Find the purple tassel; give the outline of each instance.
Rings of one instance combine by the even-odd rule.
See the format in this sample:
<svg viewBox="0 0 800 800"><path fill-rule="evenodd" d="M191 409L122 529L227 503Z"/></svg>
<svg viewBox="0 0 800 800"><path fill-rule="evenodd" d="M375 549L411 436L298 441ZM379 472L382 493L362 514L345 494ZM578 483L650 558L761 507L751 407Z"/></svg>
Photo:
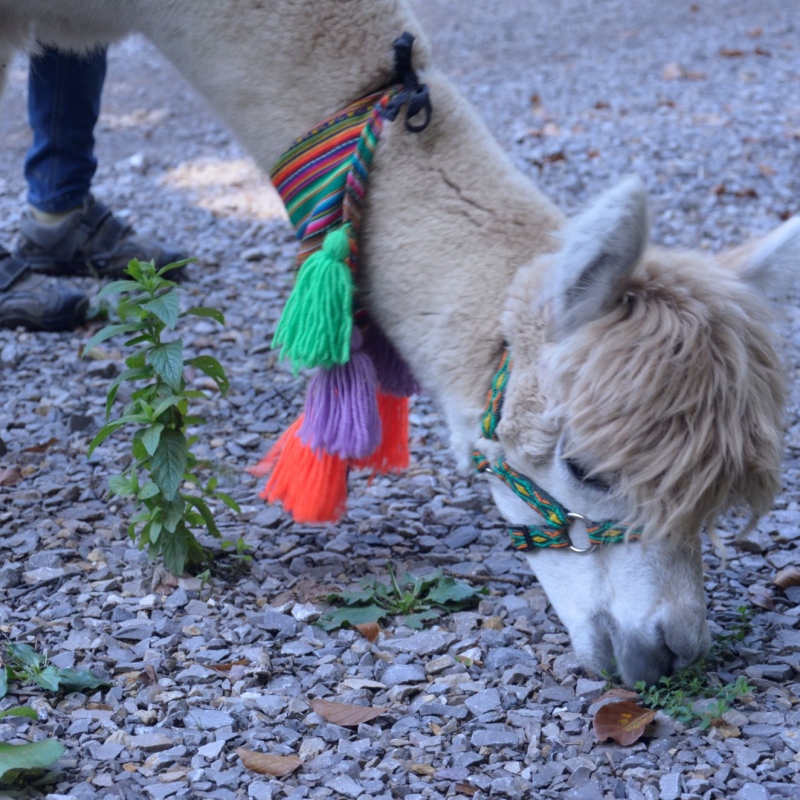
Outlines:
<svg viewBox="0 0 800 800"><path fill-rule="evenodd" d="M321 449L345 459L349 458L360 459L370 455L381 441L381 423L376 399L377 379L375 368L369 356L364 351L354 351L347 363L317 372L310 381L305 403L304 420L299 431L299 438L314 450ZM359 344L360 335L354 338L354 345Z"/></svg>
<svg viewBox="0 0 800 800"><path fill-rule="evenodd" d="M379 387L385 393L400 397L410 396L421 392L421 387L413 375L407 363L399 354L387 337L374 323L370 322L365 331L364 340L364 348L374 363Z"/></svg>

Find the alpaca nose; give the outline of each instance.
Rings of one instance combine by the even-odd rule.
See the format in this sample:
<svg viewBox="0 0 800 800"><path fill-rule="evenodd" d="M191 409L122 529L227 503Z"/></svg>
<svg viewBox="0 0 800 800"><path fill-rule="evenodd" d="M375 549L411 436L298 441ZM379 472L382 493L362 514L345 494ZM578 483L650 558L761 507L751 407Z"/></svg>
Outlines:
<svg viewBox="0 0 800 800"><path fill-rule="evenodd" d="M620 637L614 644L617 667L625 683L631 686L640 681L644 681L648 686L657 683L660 678L669 676L701 659L707 654L710 647L710 638L704 619L701 625L695 627L677 622L670 623L657 627L654 632L647 636L636 633Z"/></svg>

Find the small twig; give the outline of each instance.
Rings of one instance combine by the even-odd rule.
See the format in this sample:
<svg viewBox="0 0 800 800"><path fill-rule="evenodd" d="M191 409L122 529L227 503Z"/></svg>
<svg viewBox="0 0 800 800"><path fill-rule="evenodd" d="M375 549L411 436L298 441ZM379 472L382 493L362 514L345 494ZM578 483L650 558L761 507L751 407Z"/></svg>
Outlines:
<svg viewBox="0 0 800 800"><path fill-rule="evenodd" d="M522 587L522 581L516 578L497 576L471 575L465 575L443 568L442 570L443 574L456 579L465 580L484 584L494 582L508 583L516 587Z"/></svg>

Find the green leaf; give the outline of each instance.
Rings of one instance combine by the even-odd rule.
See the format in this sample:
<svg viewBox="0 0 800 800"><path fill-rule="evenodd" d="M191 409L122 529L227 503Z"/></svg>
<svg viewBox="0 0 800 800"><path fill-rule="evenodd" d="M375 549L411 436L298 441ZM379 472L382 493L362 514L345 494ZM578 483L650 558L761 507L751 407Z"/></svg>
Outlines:
<svg viewBox="0 0 800 800"><path fill-rule="evenodd" d="M348 626L372 622L378 622L387 616L387 611L376 605L353 607L349 606L324 614L319 620L317 624L325 630L330 630L347 625Z"/></svg>
<svg viewBox="0 0 800 800"><path fill-rule="evenodd" d="M60 690L67 692L71 692L82 691L86 689L93 689L112 685L107 681L99 678L89 671L85 670L78 671L70 669L59 669L60 681Z"/></svg>
<svg viewBox="0 0 800 800"><path fill-rule="evenodd" d="M58 668L52 665L48 665L41 671L31 674L30 678L32 682L50 691L57 692L59 689L60 677Z"/></svg>
<svg viewBox="0 0 800 800"><path fill-rule="evenodd" d="M182 433L166 427L162 432L160 441L151 461L152 477L167 500L171 500L177 494L187 461L187 446L185 437Z"/></svg>
<svg viewBox="0 0 800 800"><path fill-rule="evenodd" d="M150 361L157 375L175 391L179 391L183 374L183 344L181 339L157 346L150 351Z"/></svg>
<svg viewBox="0 0 800 800"><path fill-rule="evenodd" d="M206 528L211 535L219 539L221 535L212 513L205 501L201 498L189 495L184 495L184 500L195 507L200 514L202 518Z"/></svg>
<svg viewBox="0 0 800 800"><path fill-rule="evenodd" d="M231 496L226 493L218 491L212 493L214 497L222 501L225 505L236 513L241 513L241 509L239 505Z"/></svg>
<svg viewBox="0 0 800 800"><path fill-rule="evenodd" d="M227 394L230 384L228 379L221 365L215 358L206 355L202 355L187 360L185 364L194 366L203 372L214 381L223 395Z"/></svg>
<svg viewBox="0 0 800 800"><path fill-rule="evenodd" d="M148 539L150 543L155 544L158 540L163 529L163 523L159 520L153 520L146 528Z"/></svg>
<svg viewBox="0 0 800 800"><path fill-rule="evenodd" d="M137 259L133 259L129 261L129 262L125 270L126 273L130 275L138 281L142 276L142 272L143 264Z"/></svg>
<svg viewBox="0 0 800 800"><path fill-rule="evenodd" d="M151 481L147 481L142 487L137 495L137 499L142 500L146 500L154 497L158 495L160 491L157 485Z"/></svg>
<svg viewBox="0 0 800 800"><path fill-rule="evenodd" d="M21 669L27 671L40 669L44 666L46 659L35 651L31 645L7 643L6 648L7 655L11 666L17 670Z"/></svg>
<svg viewBox="0 0 800 800"><path fill-rule="evenodd" d="M224 315L218 309L202 306L195 306L188 309L184 314L193 316L211 318L223 325L225 325Z"/></svg>
<svg viewBox="0 0 800 800"><path fill-rule="evenodd" d="M475 588L462 581L457 581L449 576L442 576L437 584L428 590L426 599L433 603L444 607L453 606L462 607L466 604L479 602L481 595Z"/></svg>
<svg viewBox="0 0 800 800"><path fill-rule="evenodd" d="M0 700L7 695L8 689L8 668L0 666Z"/></svg>
<svg viewBox="0 0 800 800"><path fill-rule="evenodd" d="M111 295L136 291L140 291L142 287L137 281L127 280L117 280L109 283L100 289L96 294L95 299L99 299Z"/></svg>
<svg viewBox="0 0 800 800"><path fill-rule="evenodd" d="M181 525L173 535L163 538L161 545L161 550L165 565L173 574L179 575L184 572L189 551L189 544L187 531Z"/></svg>
<svg viewBox="0 0 800 800"><path fill-rule="evenodd" d="M108 485L112 494L118 496L130 496L136 494L137 487L132 476L128 475L115 475L108 478Z"/></svg>
<svg viewBox="0 0 800 800"><path fill-rule="evenodd" d="M83 346L83 355L84 357L97 345L119 334L130 333L141 329L141 323L121 323L107 326L103 328L88 340Z"/></svg>
<svg viewBox="0 0 800 800"><path fill-rule="evenodd" d="M155 405L153 409L153 418L156 419L160 418L163 413L168 409L181 403L183 398L179 395L172 395L166 398L165 398Z"/></svg>
<svg viewBox="0 0 800 800"><path fill-rule="evenodd" d="M183 497L179 494L162 507L161 521L164 528L168 533L173 534L184 515L185 503Z"/></svg>
<svg viewBox="0 0 800 800"><path fill-rule="evenodd" d="M16 770L23 770L47 767L61 757L66 749L62 744L54 739L46 739L36 742L22 745L0 744L0 780L4 780L7 773Z"/></svg>
<svg viewBox="0 0 800 800"><path fill-rule="evenodd" d="M436 619L440 616L439 612L431 610L427 610L405 615L403 619L407 626L414 629L422 629L424 626L424 622Z"/></svg>
<svg viewBox="0 0 800 800"><path fill-rule="evenodd" d="M153 456L158 446L164 426L162 423L155 423L144 431L141 438L142 443L149 456Z"/></svg>
<svg viewBox="0 0 800 800"><path fill-rule="evenodd" d="M174 329L178 322L180 309L179 306L179 299L176 291L171 290L143 304L142 307L153 314L169 328Z"/></svg>
<svg viewBox="0 0 800 800"><path fill-rule="evenodd" d="M194 263L198 260L194 258L187 258L176 262L172 262L159 269L156 273L157 276L161 277L167 272L171 270L177 269L186 265L190 263Z"/></svg>
<svg viewBox="0 0 800 800"><path fill-rule="evenodd" d="M28 706L17 706L19 707L10 708L0 712L0 719L8 716L17 717L23 717L38 721L38 716L36 710Z"/></svg>

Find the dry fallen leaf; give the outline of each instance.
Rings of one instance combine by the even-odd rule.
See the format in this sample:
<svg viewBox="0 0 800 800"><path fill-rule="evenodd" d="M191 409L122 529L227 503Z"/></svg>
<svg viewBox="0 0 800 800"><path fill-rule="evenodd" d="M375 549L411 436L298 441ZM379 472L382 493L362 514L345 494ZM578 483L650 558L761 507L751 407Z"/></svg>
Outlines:
<svg viewBox="0 0 800 800"><path fill-rule="evenodd" d="M282 777L296 770L303 763L298 756L280 756L252 751L239 746L236 751L245 767L250 770L261 774Z"/></svg>
<svg viewBox="0 0 800 800"><path fill-rule="evenodd" d="M388 711L386 707L374 707L340 703L318 699L313 699L310 704L313 710L327 721L345 727L352 727L368 721Z"/></svg>
<svg viewBox="0 0 800 800"><path fill-rule="evenodd" d="M728 58L733 58L742 57L746 54L743 50L736 48L726 48L724 47L719 50L719 55Z"/></svg>
<svg viewBox="0 0 800 800"><path fill-rule="evenodd" d="M380 626L375 622L370 622L366 623L359 623L352 626L359 631L370 643L374 643L378 639L380 632Z"/></svg>
<svg viewBox="0 0 800 800"><path fill-rule="evenodd" d="M756 585L749 587L749 597L752 604L766 610L774 610L775 605L772 597L766 588L761 586Z"/></svg>
<svg viewBox="0 0 800 800"><path fill-rule="evenodd" d="M454 789L457 794L461 794L469 796L474 796L478 792L478 788L466 783L461 782L455 785Z"/></svg>
<svg viewBox="0 0 800 800"><path fill-rule="evenodd" d="M155 669L152 664L146 664L138 676L138 681L145 686L152 686L156 684L158 680Z"/></svg>
<svg viewBox="0 0 800 800"><path fill-rule="evenodd" d="M212 664L209 663L202 665L211 670L220 673L229 673L234 667L241 666L247 666L249 662L244 659L228 663Z"/></svg>
<svg viewBox="0 0 800 800"><path fill-rule="evenodd" d="M616 701L627 700L635 700L639 698L639 694L637 692L619 687L615 687L607 691L592 702L599 703L606 700L615 699Z"/></svg>
<svg viewBox="0 0 800 800"><path fill-rule="evenodd" d="M43 453L47 451L52 446L59 443L59 438L52 437L45 442L41 444L34 445L30 447L22 449L22 452L35 453Z"/></svg>
<svg viewBox="0 0 800 800"><path fill-rule="evenodd" d="M436 770L431 764L417 763L412 763L408 765L408 770L414 773L414 774L426 776L433 776Z"/></svg>
<svg viewBox="0 0 800 800"><path fill-rule="evenodd" d="M634 743L643 735L645 728L656 716L656 711L642 707L628 700L604 705L598 710L594 718L594 731L598 741L605 741L609 737L621 745L626 746Z"/></svg>
<svg viewBox="0 0 800 800"><path fill-rule="evenodd" d="M774 578L773 583L783 589L791 587L800 586L800 568L793 565L789 565L779 570Z"/></svg>
<svg viewBox="0 0 800 800"><path fill-rule="evenodd" d="M24 479L17 468L13 467L10 467L0 470L0 486L14 486L20 483Z"/></svg>

